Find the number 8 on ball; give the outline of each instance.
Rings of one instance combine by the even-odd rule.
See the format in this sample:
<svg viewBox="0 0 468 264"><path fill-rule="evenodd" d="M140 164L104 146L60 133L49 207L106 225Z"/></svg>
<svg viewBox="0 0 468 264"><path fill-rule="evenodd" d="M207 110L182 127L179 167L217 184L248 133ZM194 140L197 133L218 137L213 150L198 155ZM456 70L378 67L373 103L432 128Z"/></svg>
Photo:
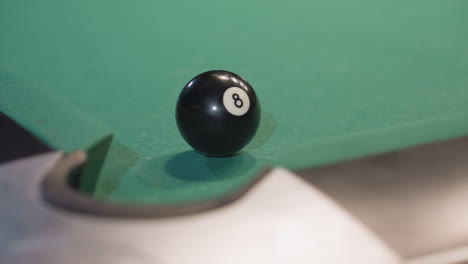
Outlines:
<svg viewBox="0 0 468 264"><path fill-rule="evenodd" d="M242 89L238 87L230 87L224 92L223 99L223 104L227 111L231 114L237 116L241 116L248 112L248 111L250 107L250 102L249 97L246 92Z"/></svg>

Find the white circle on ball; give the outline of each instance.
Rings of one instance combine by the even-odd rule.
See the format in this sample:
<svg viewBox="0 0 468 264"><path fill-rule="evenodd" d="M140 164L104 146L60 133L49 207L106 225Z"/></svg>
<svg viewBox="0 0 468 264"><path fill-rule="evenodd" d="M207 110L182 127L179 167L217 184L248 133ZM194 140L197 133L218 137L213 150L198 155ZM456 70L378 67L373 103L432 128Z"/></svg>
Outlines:
<svg viewBox="0 0 468 264"><path fill-rule="evenodd" d="M236 116L241 116L247 113L250 107L250 101L249 97L246 92L242 89L238 87L232 87L227 89L224 93L223 98L223 102L224 106L229 113Z"/></svg>

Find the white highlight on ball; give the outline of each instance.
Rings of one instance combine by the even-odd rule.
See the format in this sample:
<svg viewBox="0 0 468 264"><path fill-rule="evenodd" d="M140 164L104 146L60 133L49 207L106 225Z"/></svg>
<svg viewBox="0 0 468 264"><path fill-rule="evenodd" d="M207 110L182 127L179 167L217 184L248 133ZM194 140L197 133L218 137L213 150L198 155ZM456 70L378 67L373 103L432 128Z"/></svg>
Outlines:
<svg viewBox="0 0 468 264"><path fill-rule="evenodd" d="M233 115L237 116L241 116L247 113L250 107L250 99L247 94L244 90L238 87L230 87L224 92L223 99L223 104L227 111Z"/></svg>

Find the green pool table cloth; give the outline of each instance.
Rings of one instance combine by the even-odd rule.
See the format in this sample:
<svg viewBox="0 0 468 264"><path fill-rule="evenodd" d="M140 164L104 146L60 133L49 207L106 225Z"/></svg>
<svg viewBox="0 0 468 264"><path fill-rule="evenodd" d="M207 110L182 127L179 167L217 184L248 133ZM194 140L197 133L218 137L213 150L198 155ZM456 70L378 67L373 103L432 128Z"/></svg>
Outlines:
<svg viewBox="0 0 468 264"><path fill-rule="evenodd" d="M0 2L0 109L55 148L69 152L79 149L86 149L91 156L79 188L95 197L106 201L144 204L173 203L210 199L238 189L254 179L261 169L267 166L282 166L295 170L468 134L468 1L347 1L343 0L239 1L51 1L33 2L7 0ZM262 120L256 137L240 154L227 158L209 158L194 152L182 139L175 124L175 104L182 87L195 75L213 69L230 70L242 76L255 88L262 107Z"/></svg>

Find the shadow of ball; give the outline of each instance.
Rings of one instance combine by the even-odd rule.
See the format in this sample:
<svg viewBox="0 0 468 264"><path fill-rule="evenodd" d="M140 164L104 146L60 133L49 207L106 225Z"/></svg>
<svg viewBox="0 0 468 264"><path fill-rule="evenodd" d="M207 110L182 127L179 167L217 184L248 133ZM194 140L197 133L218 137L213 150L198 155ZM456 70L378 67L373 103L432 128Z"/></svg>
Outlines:
<svg viewBox="0 0 468 264"><path fill-rule="evenodd" d="M218 181L237 177L243 175L243 172L250 170L255 166L256 162L255 158L248 153L242 152L235 156L219 158L213 157L208 157L200 154L192 150L193 151L188 151L177 154L167 160L164 166L165 171L170 175L174 177L185 181L200 182Z"/></svg>

